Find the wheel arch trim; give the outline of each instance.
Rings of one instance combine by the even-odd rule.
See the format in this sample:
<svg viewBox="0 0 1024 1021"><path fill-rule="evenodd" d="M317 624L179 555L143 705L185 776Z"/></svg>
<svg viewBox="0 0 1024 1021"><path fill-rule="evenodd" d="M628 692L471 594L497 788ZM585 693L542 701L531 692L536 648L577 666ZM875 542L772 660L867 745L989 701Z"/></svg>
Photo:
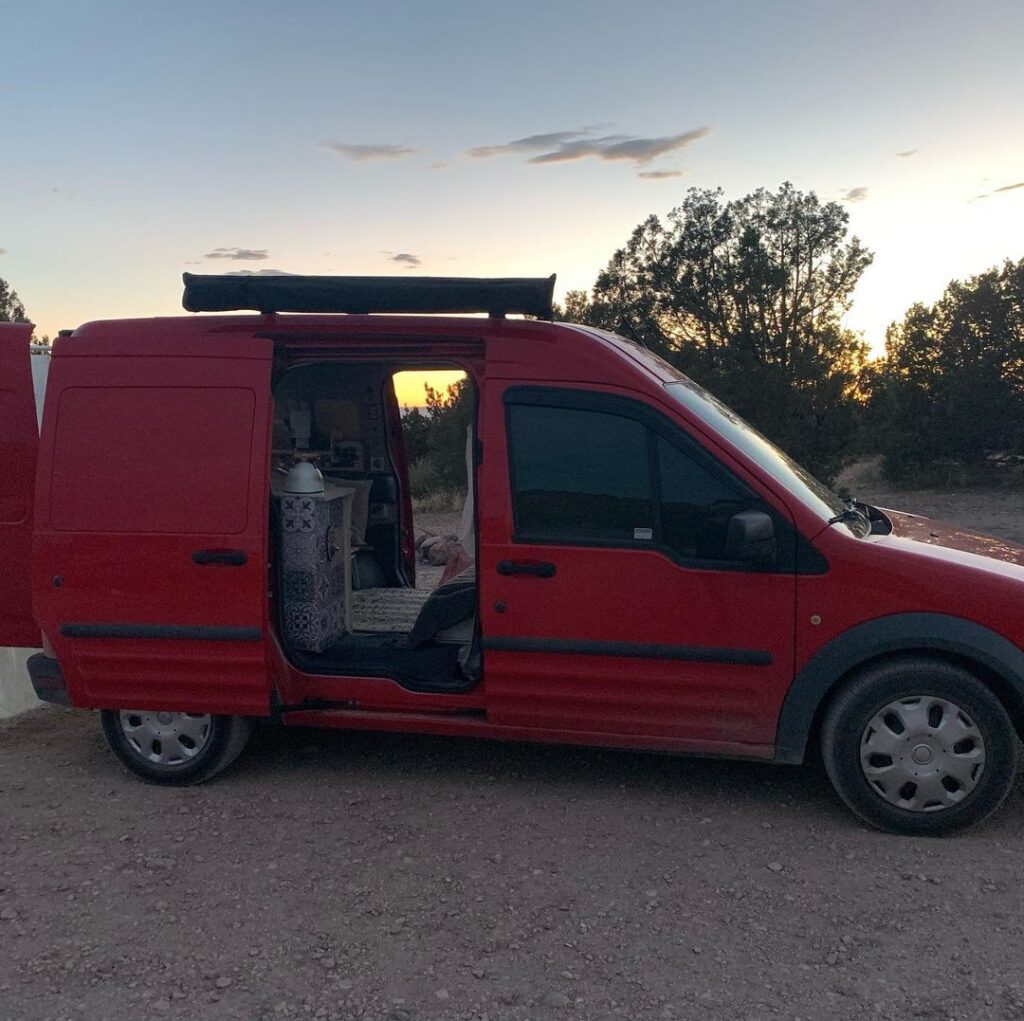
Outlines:
<svg viewBox="0 0 1024 1021"><path fill-rule="evenodd" d="M1024 652L997 632L966 619L940 613L906 613L886 616L857 625L836 637L818 651L795 677L783 703L776 731L774 761L786 764L802 763L817 713L838 682L859 666L882 656L899 653L941 653L973 661L999 678L1024 706Z"/></svg>

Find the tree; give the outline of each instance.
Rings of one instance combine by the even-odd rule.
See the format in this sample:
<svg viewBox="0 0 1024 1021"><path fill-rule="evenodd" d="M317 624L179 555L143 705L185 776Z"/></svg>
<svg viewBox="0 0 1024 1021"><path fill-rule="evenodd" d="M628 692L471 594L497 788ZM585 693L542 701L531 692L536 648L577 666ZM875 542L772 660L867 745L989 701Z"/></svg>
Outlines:
<svg viewBox="0 0 1024 1021"><path fill-rule="evenodd" d="M4 279L0 277L0 322L22 322L27 321L26 311L17 294Z"/></svg>
<svg viewBox="0 0 1024 1021"><path fill-rule="evenodd" d="M406 408L402 418L402 426L406 457L409 463L420 460L428 455L429 449L430 419L417 408L410 409Z"/></svg>
<svg viewBox="0 0 1024 1021"><path fill-rule="evenodd" d="M838 469L857 429L857 377L866 359L866 346L859 336L841 325L855 285L873 258L856 237L847 240L848 213L838 203L821 203L814 193L802 193L786 182L774 193L761 188L741 199L726 201L720 189L690 189L683 203L663 220L653 215L640 224L598 277L590 299L578 292L568 294L563 317L616 331L648 347L716 393L799 460L828 475Z"/></svg>
<svg viewBox="0 0 1024 1021"><path fill-rule="evenodd" d="M1022 258L963 281L952 281L935 305L914 304L901 322L892 324L886 334L886 356L871 387L870 417L887 476L895 477L943 463L959 466L978 465L989 452L1024 454L1024 262Z"/></svg>
<svg viewBox="0 0 1024 1021"><path fill-rule="evenodd" d="M430 460L436 469L443 488L455 491L465 490L467 486L466 458L465 454L467 430L473 420L474 406L472 387L465 378L448 386L445 391L437 391L427 383L425 400L430 420L430 430L428 443Z"/></svg>

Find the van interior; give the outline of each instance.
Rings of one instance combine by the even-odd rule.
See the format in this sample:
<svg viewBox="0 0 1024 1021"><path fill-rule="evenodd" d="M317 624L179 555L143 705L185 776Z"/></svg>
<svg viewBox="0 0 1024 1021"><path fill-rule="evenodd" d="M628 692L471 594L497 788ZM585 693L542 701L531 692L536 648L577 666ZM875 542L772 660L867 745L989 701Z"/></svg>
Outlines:
<svg viewBox="0 0 1024 1021"><path fill-rule="evenodd" d="M480 678L481 664L477 606L473 452L475 423L466 442L468 484L454 557L436 587L417 586L412 509L399 406L393 384L394 373L411 366L381 363L328 361L295 365L280 372L274 381L270 476L271 612L283 649L292 665L307 674L389 677L413 691L458 692L472 688ZM297 464L313 465L323 478L306 468L294 471ZM453 368L449 366L414 366L418 368Z"/></svg>

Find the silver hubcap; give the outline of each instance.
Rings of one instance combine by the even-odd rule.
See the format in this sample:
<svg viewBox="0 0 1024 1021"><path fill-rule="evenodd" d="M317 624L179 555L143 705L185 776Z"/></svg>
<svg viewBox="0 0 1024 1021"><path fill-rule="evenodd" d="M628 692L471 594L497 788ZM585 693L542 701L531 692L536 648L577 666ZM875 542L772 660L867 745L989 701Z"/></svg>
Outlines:
<svg viewBox="0 0 1024 1021"><path fill-rule="evenodd" d="M210 737L212 718L209 714L193 714L181 712L159 712L121 711L120 716L120 725L129 745L138 755L149 763L164 766L181 766L194 759L205 747Z"/></svg>
<svg viewBox="0 0 1024 1021"><path fill-rule="evenodd" d="M979 728L961 707L947 700L929 696L914 696L891 702L874 715L863 732L860 747L860 760L864 774L872 788L888 802L903 809L918 812L940 811L961 802L977 785L985 768L985 745Z"/></svg>

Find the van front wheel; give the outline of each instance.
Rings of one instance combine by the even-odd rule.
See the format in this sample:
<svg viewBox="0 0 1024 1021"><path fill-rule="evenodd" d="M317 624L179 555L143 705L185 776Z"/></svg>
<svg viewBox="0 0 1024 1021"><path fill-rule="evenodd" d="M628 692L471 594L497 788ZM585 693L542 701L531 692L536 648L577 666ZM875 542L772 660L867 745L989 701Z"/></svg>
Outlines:
<svg viewBox="0 0 1024 1021"><path fill-rule="evenodd" d="M182 786L200 783L211 778L231 764L243 750L252 730L252 720L239 716L133 710L102 710L101 723L108 745L123 765L131 772L150 783Z"/></svg>
<svg viewBox="0 0 1024 1021"><path fill-rule="evenodd" d="M1006 710L990 689L966 669L943 661L908 657L881 662L855 678L836 697L822 721L821 744L825 768L839 795L858 816L882 830L908 835L943 836L980 822L997 809L1013 786L1018 756L1018 738Z"/></svg>

